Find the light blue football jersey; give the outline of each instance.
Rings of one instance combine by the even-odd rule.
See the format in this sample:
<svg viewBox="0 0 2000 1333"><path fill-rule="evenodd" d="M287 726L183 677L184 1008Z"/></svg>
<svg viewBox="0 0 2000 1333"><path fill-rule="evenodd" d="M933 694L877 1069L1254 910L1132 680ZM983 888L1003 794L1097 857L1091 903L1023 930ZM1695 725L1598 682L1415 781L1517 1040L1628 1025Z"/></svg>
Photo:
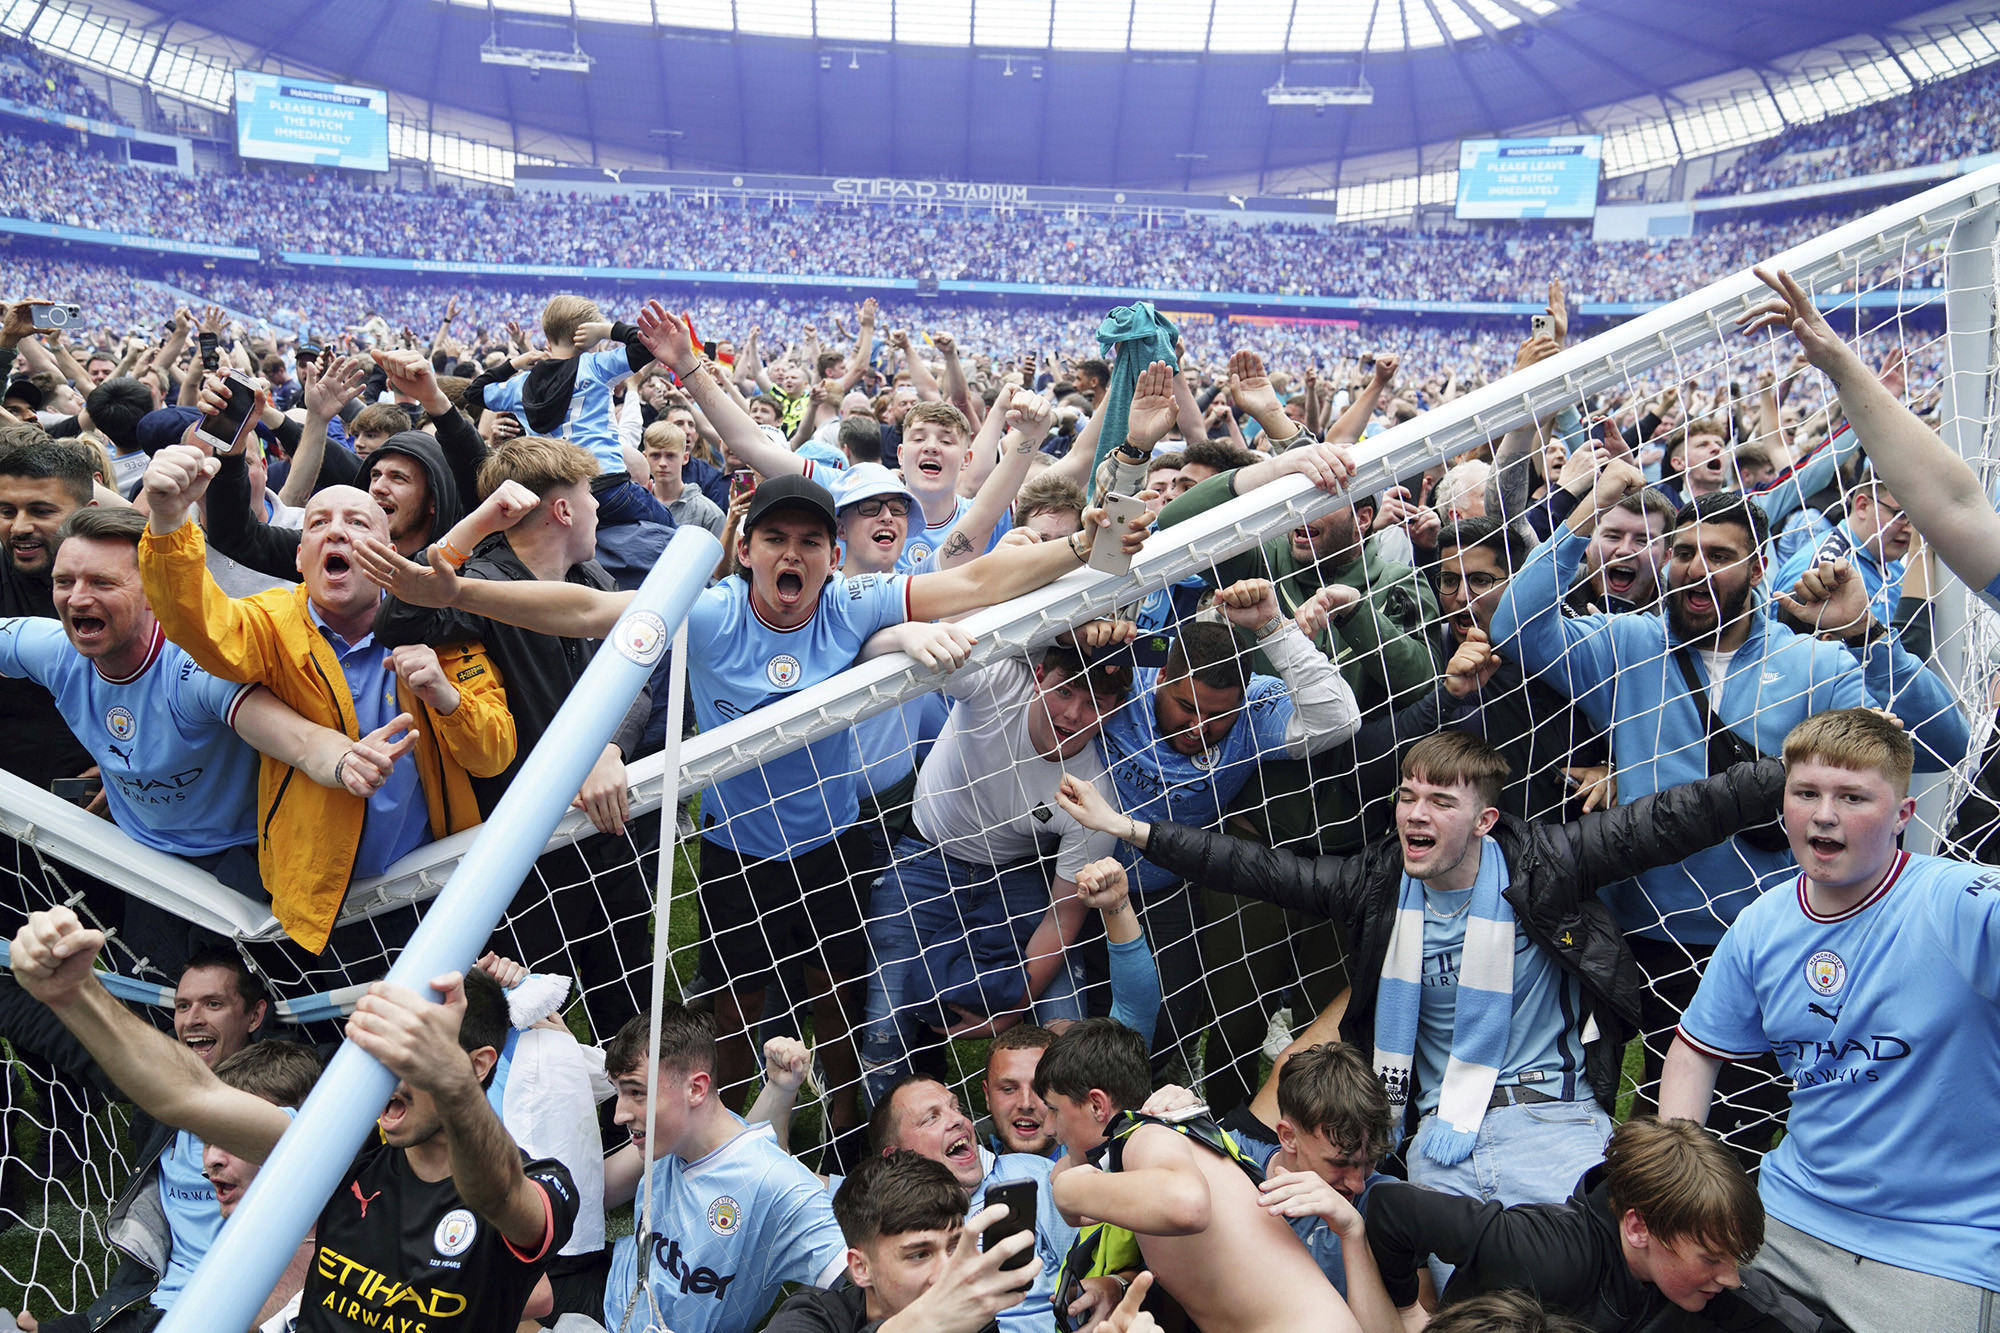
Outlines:
<svg viewBox="0 0 2000 1333"><path fill-rule="evenodd" d="M1881 886L1858 906L1837 916L1820 916L1809 907L1802 874L1787 875L1745 908L1723 937L1680 1024L1680 1035L1698 1050L1718 1058L1747 1058L1770 1050L1795 1084L1784 1140L1762 1163L1758 1190L1770 1215L1833 1245L1880 1262L1988 1289L2000 1289L2000 1162L1983 1109L2000 1097L2000 869L1899 852Z"/></svg>
<svg viewBox="0 0 2000 1333"><path fill-rule="evenodd" d="M1049 1158L1017 1153L993 1154L980 1147L981 1160L988 1173L972 1196L968 1217L984 1209L988 1190L995 1186L1030 1180L1036 1185L1036 1237L1034 1253L1041 1260L1041 1270L1019 1304L999 1312L998 1322L1004 1333L1045 1333L1053 1327L1052 1303L1061 1265L1077 1237L1077 1229L1065 1221L1054 1203L1050 1175L1053 1163Z"/></svg>
<svg viewBox="0 0 2000 1333"><path fill-rule="evenodd" d="M613 387L632 373L627 349L619 347L612 350L579 355L576 377L567 415L559 430L550 433L588 450L607 473L627 471L622 446L612 415ZM487 409L522 413L524 389L529 372L523 371L506 381L487 386L484 396Z"/></svg>
<svg viewBox="0 0 2000 1333"><path fill-rule="evenodd" d="M604 1324L613 1333L639 1333L651 1327L679 1333L746 1333L758 1325L787 1281L829 1287L846 1272L845 1242L835 1220L829 1195L816 1176L778 1147L770 1125L748 1126L732 1115L742 1132L721 1147L691 1163L670 1154L653 1163L652 1215L646 1222L651 1300L639 1289L638 1242L630 1235L615 1242L605 1293Z"/></svg>
<svg viewBox="0 0 2000 1333"><path fill-rule="evenodd" d="M1241 714L1217 748L1191 756L1179 753L1159 731L1155 705L1159 668L1138 669L1130 701L1106 720L1101 735L1108 770L1117 786L1120 808L1139 821L1177 823L1199 828L1218 826L1224 811L1263 760L1286 756L1285 730L1296 712L1288 686L1276 676L1253 675ZM1117 851L1143 892L1170 887L1177 878L1122 842Z"/></svg>
<svg viewBox="0 0 2000 1333"><path fill-rule="evenodd" d="M910 526L904 550L896 565L896 573L911 574L934 571L937 567L934 560L928 560L943 544L947 536L969 511L973 503L972 497L959 496L952 516L942 523L934 526L925 522L921 508L913 505L910 517ZM982 553L990 552L1012 527L1011 512L1003 511Z"/></svg>
<svg viewBox="0 0 2000 1333"><path fill-rule="evenodd" d="M747 579L732 576L704 592L695 603L688 622L689 690L703 732L819 683L851 666L865 641L877 631L909 619L907 577L869 574L851 578L835 573L823 589L815 611L805 624L789 630L772 627L756 611ZM704 794L703 811L717 821L701 835L749 858L795 857L822 845L857 821L860 780L853 739L843 730L715 785Z"/></svg>
<svg viewBox="0 0 2000 1333"><path fill-rule="evenodd" d="M50 691L62 716L101 770L110 811L119 828L141 844L178 856L204 856L255 844L258 754L231 729L237 706L255 686L221 681L203 670L180 648L168 642L157 626L145 662L132 676L113 680L73 648L58 621L41 617L0 619L0 675L30 678Z"/></svg>

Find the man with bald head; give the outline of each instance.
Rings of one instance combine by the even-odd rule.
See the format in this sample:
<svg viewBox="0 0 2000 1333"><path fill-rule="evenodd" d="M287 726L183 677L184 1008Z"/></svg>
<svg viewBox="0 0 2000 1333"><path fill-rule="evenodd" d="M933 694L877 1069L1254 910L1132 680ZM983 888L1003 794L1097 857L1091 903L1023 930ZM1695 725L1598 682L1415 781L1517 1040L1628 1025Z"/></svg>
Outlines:
<svg viewBox="0 0 2000 1333"><path fill-rule="evenodd" d="M381 592L352 559L355 540L364 535L388 540L391 524L374 497L353 487L333 486L313 494L306 507L295 565L302 583L241 599L227 597L206 571L203 532L187 518L219 467L205 447L183 443L160 450L143 481L151 512L138 555L145 592L166 635L209 673L224 680L262 683L304 718L358 739L401 719L425 737L367 798L297 780L290 766L267 755L259 762L259 861L273 911L292 939L313 952L324 950L351 878L375 876L421 844L480 822L471 779L499 774L513 760L517 737L502 687L480 644L387 648L375 641L373 622Z"/></svg>

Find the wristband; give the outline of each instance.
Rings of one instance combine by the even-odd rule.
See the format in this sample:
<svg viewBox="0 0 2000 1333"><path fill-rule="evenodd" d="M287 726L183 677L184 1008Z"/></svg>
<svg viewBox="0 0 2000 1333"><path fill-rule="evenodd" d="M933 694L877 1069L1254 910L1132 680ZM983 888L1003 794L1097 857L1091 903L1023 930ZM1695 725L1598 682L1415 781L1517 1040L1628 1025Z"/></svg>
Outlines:
<svg viewBox="0 0 2000 1333"><path fill-rule="evenodd" d="M1081 563L1088 564L1088 556L1078 543L1077 534L1072 533L1067 540L1069 546L1073 554L1078 558Z"/></svg>
<svg viewBox="0 0 2000 1333"><path fill-rule="evenodd" d="M343 772L345 763L351 757L352 749L344 752L336 761L333 772L333 787L344 787Z"/></svg>
<svg viewBox="0 0 2000 1333"><path fill-rule="evenodd" d="M459 550L446 538L440 539L436 546L437 551L455 570L463 566L469 558L467 554Z"/></svg>

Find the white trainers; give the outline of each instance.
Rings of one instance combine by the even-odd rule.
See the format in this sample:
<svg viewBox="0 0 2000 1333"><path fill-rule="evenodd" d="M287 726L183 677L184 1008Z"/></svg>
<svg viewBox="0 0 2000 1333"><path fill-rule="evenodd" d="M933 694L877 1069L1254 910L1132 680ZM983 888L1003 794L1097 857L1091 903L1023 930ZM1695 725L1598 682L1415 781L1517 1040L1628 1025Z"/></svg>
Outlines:
<svg viewBox="0 0 2000 1333"><path fill-rule="evenodd" d="M1291 1043L1294 1038L1292 1009L1285 1007L1277 1011L1271 1016L1262 1047L1264 1055L1269 1059L1275 1061Z"/></svg>

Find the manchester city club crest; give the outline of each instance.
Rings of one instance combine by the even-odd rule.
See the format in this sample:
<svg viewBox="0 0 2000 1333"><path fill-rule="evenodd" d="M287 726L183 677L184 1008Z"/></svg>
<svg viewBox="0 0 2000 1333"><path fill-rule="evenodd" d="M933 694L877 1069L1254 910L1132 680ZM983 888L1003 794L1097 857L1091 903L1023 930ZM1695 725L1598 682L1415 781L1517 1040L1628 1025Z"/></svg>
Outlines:
<svg viewBox="0 0 2000 1333"><path fill-rule="evenodd" d="M787 688L797 683L801 676L801 665L795 657L787 654L782 654L769 659L766 672L768 681L774 686L780 688Z"/></svg>
<svg viewBox="0 0 2000 1333"><path fill-rule="evenodd" d="M461 1254L470 1247L476 1236L478 1224L474 1214L469 1210L460 1208L451 1210L441 1219L434 1232L434 1246L438 1253L447 1257L454 1257Z"/></svg>
<svg viewBox="0 0 2000 1333"><path fill-rule="evenodd" d="M109 709L105 717L105 725L108 732L113 739L120 741L130 741L136 733L136 718L124 705L117 705Z"/></svg>
<svg viewBox="0 0 2000 1333"><path fill-rule="evenodd" d="M709 1206L706 1213L706 1222L717 1236L727 1237L734 1235L740 1227L741 1219L740 1206L734 1198L726 1195L716 1198Z"/></svg>
<svg viewBox="0 0 2000 1333"><path fill-rule="evenodd" d="M1806 980L1813 991L1822 996L1830 997L1836 994L1843 988L1847 970L1844 961L1835 953L1829 950L1823 950L1811 955L1806 964Z"/></svg>

